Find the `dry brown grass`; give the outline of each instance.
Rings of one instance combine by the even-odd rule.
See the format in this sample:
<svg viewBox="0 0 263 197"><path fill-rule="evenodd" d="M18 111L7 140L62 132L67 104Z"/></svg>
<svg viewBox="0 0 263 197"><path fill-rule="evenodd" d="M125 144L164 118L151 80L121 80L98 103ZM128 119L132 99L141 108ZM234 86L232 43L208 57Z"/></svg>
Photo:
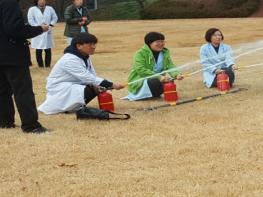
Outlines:
<svg viewBox="0 0 263 197"><path fill-rule="evenodd" d="M128 102L117 99L126 94L126 90L113 92L117 111L132 113L132 118L128 121L76 121L75 116L66 114L47 116L40 114L41 123L54 131L43 135L24 135L19 128L12 130L1 130L0 135L1 142L0 149L0 196L6 197L11 196L114 196L263 196L263 160L262 156L263 148L263 108L262 67L247 70L239 71L237 75L236 87L247 87L248 91L175 107L167 108L151 112L139 112L135 109L161 104L161 100L138 102ZM223 19L138 21L93 22L89 30L99 37L98 52L93 58L98 74L120 82L125 82L129 71L133 54L142 44L145 33L154 30L163 32L167 37L167 47L171 49L174 61L179 64L198 59L199 48L203 41L203 35L206 29L213 26L220 27L225 34L226 42L237 48L242 43L252 42L262 39L263 28L262 24L263 19ZM189 98L215 92L217 90L208 90L203 87L200 74L178 83L178 90L181 98ZM41 70L33 66L32 73L37 102L39 104L45 99L45 80L51 70ZM55 34L56 46L53 57L53 64L60 57L65 46L65 40L62 35L64 24L60 24L55 27ZM247 57L239 60L239 64L245 65L262 61L262 53ZM97 106L96 100L90 106ZM20 122L17 115L16 122Z"/></svg>

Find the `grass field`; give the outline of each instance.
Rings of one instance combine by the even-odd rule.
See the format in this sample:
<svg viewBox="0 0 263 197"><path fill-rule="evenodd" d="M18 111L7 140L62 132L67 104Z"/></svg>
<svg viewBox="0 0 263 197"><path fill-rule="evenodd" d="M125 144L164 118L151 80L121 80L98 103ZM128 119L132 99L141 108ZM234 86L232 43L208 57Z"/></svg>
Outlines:
<svg viewBox="0 0 263 197"><path fill-rule="evenodd" d="M235 87L246 87L248 91L237 93L199 102L147 112L137 109L165 103L161 99L149 101L133 102L123 101L118 98L127 95L127 90L113 91L116 110L120 112L128 112L133 117L128 121L99 121L95 120L77 121L74 114L63 114L48 116L40 114L40 122L53 131L43 135L23 134L19 128L8 130L0 130L0 197L19 196L29 197L34 196L66 196L70 197L85 196L93 197L108 196L134 196L138 197L153 196L257 196L263 196L263 99L262 67L255 67L250 69L244 69L237 72ZM143 45L143 38L146 33L153 30L163 32L166 36L167 46L171 51L174 61L179 65L199 59L199 48L204 42L203 37L206 30L211 27L219 27L225 35L225 42L232 45L236 50L241 44L263 40L263 18L250 18L248 19L216 19L182 20L126 21L104 22L93 22L90 26L90 31L98 37L97 53L93 57L93 62L99 75L117 82L126 82L134 52ZM216 89L207 89L202 85L201 73L177 83L180 98L185 99L215 93ZM38 106L45 98L45 80L51 70L37 68L33 54L34 65L31 70L36 98ZM56 46L53 51L53 65L61 55L66 45L66 41L63 36L64 24L59 24L54 28ZM247 65L262 62L262 52L246 56L237 60L238 65ZM89 104L97 108L97 101L95 100ZM19 117L16 113L16 124L20 125Z"/></svg>

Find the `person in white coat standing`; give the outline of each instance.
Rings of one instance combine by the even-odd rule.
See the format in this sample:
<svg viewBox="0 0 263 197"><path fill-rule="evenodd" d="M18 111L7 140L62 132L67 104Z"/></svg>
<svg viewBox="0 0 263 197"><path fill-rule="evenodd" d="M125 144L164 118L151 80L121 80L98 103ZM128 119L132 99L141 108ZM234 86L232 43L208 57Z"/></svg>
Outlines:
<svg viewBox="0 0 263 197"><path fill-rule="evenodd" d="M118 90L124 88L124 86L117 83L113 83L110 81L97 76L95 70L91 61L90 55L93 55L96 47L97 39L94 35L87 33L82 32L78 34L72 41L70 46L65 49L64 54L58 61L53 68L50 74L47 79L47 83L46 88L47 92L46 99L38 108L38 110L46 114L54 114L64 112L72 111L76 111L88 103L98 95L98 91L99 87L110 88Z"/></svg>
<svg viewBox="0 0 263 197"><path fill-rule="evenodd" d="M35 49L36 49L36 59L39 67L50 67L52 54L51 50L54 46L53 36L52 32L52 28L56 23L58 19L58 18L55 11L51 6L47 6L45 0L34 0L35 6L31 7L28 12L28 23L33 26L38 26L43 24L47 24L51 27L49 27L49 31L38 36L34 38L32 38L31 43L32 41L31 47ZM42 56L42 51L44 50L45 52L45 64L44 64Z"/></svg>

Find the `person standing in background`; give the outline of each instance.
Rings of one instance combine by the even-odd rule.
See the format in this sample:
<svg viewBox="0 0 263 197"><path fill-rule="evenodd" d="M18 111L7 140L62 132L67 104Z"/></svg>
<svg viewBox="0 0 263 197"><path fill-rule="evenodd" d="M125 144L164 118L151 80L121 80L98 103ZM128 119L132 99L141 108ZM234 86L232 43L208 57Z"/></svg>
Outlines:
<svg viewBox="0 0 263 197"><path fill-rule="evenodd" d="M46 67L50 67L51 63L52 54L51 49L53 48L54 44L52 31L52 27L57 23L58 18L55 11L51 6L47 6L46 4L46 0L34 0L34 2L35 6L31 7L28 12L28 23L33 26L38 26L44 24L48 24L50 29L46 32L36 37L32 38L31 43L32 41L31 47L35 49L36 49L36 59L39 67L41 68ZM44 64L42 56L42 51L44 50L45 52L45 64Z"/></svg>
<svg viewBox="0 0 263 197"><path fill-rule="evenodd" d="M0 128L15 128L15 122L14 118L15 114L15 110L12 97L14 94L14 98L20 117L22 131L26 133L42 133L48 130L38 122L38 112L37 114L35 99L32 86L32 81L29 68L30 60L29 42L25 40L34 37L48 31L48 25L43 24L43 25L34 27L29 25L25 25L23 17L18 2L20 0L0 0L0 78Z"/></svg>
<svg viewBox="0 0 263 197"><path fill-rule="evenodd" d="M88 10L87 8L83 6L83 0L72 0L72 4L66 8L64 13L64 17L66 24L64 34L67 38L67 42L69 46L70 45L73 38L77 35L82 32L88 32L88 30L87 25L90 24L91 20L91 18L89 15Z"/></svg>

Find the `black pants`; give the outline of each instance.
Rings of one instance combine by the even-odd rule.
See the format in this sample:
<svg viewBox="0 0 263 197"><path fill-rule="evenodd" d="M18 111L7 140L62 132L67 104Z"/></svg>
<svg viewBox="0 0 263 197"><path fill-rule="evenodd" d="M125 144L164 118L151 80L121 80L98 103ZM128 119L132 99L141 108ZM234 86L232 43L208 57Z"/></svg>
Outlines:
<svg viewBox="0 0 263 197"><path fill-rule="evenodd" d="M44 49L45 53L45 67L50 67L51 63L51 48L47 49ZM44 50L40 49L36 49L36 56L37 62L39 67L44 67L44 66L42 55L42 51Z"/></svg>
<svg viewBox="0 0 263 197"><path fill-rule="evenodd" d="M14 99L20 116L21 122L22 123L21 127L24 131L28 131L41 126L38 120L38 112L37 114L35 99L32 87L32 81L29 68L27 67L9 67L1 68L0 66L0 125L4 125L9 124L14 122L15 111L13 102L12 95L14 95Z"/></svg>
<svg viewBox="0 0 263 197"><path fill-rule="evenodd" d="M90 102L92 100L98 95L98 90L97 92L93 86L91 86L87 85L85 89L84 90L84 96L85 102L86 104Z"/></svg>
<svg viewBox="0 0 263 197"><path fill-rule="evenodd" d="M222 71L223 69L228 76L229 78L229 82L231 88L235 80L235 75L233 71L232 67L228 67L226 68L221 68ZM215 78L213 82L212 87L217 87L217 79Z"/></svg>
<svg viewBox="0 0 263 197"><path fill-rule="evenodd" d="M163 95L163 85L161 81L160 83L160 80L156 78L151 78L153 79L149 79L148 78L147 83L154 98L155 97L160 97L161 95L162 93Z"/></svg>

